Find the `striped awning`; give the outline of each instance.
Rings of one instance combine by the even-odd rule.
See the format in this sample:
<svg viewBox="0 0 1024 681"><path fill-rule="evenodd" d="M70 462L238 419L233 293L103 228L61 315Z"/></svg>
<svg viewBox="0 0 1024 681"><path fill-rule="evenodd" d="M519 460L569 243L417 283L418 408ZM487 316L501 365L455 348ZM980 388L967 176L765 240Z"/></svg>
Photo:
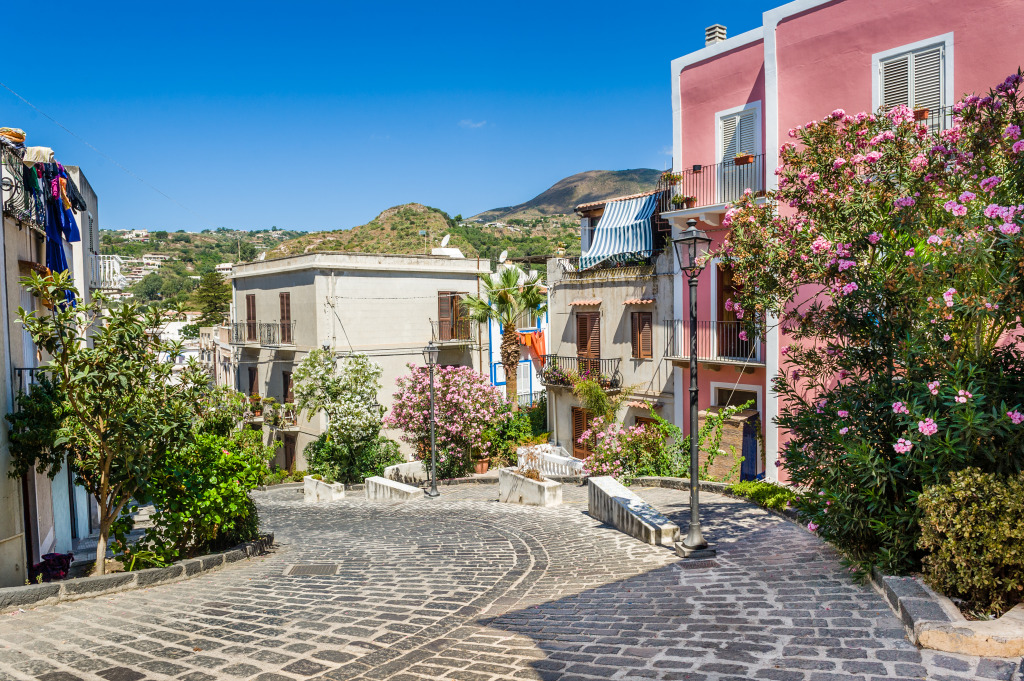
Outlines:
<svg viewBox="0 0 1024 681"><path fill-rule="evenodd" d="M653 249L653 239L651 225L651 218L656 208L659 192L630 199L609 201L595 229L590 248L580 258L580 270L591 268L605 261L621 262L651 256Z"/></svg>

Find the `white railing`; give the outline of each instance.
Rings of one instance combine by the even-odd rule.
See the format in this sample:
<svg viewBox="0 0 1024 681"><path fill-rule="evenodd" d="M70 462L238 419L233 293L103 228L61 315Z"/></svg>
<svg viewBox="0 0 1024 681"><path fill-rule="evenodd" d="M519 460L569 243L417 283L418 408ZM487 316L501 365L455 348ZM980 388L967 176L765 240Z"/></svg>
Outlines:
<svg viewBox="0 0 1024 681"><path fill-rule="evenodd" d="M122 290L128 287L128 280L122 273L123 259L116 255L94 255L90 256L91 264L91 277L94 282L93 287L111 290Z"/></svg>
<svg viewBox="0 0 1024 681"><path fill-rule="evenodd" d="M520 447L516 450L520 466L537 468L542 475L561 476L577 476L583 473L583 461L570 456L563 447L547 444Z"/></svg>

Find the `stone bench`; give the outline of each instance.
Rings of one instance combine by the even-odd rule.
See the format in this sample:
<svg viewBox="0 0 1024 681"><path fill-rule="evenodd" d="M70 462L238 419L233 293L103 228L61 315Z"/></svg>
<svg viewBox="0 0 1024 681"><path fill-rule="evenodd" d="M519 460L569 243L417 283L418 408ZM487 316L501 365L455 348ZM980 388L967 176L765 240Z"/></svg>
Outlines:
<svg viewBox="0 0 1024 681"><path fill-rule="evenodd" d="M416 487L382 477L375 476L364 479L365 492L367 500L398 501L410 501L423 497L423 491Z"/></svg>
<svg viewBox="0 0 1024 681"><path fill-rule="evenodd" d="M304 501L309 503L329 501L344 499L345 495L344 485L340 483L327 483L322 480L318 480L310 476L305 476L303 484Z"/></svg>
<svg viewBox="0 0 1024 681"><path fill-rule="evenodd" d="M503 468L499 470L498 487L498 498L500 502L549 507L560 505L562 501L562 486L559 482L548 480L537 481L529 479L510 468Z"/></svg>
<svg viewBox="0 0 1024 681"><path fill-rule="evenodd" d="M648 504L640 497L609 476L589 477L588 486L588 509L591 516L622 531L646 543L654 545L672 546L679 534L678 526Z"/></svg>
<svg viewBox="0 0 1024 681"><path fill-rule="evenodd" d="M428 482L428 473L425 464L422 460L415 461L389 466L384 469L384 478L402 483L414 485Z"/></svg>

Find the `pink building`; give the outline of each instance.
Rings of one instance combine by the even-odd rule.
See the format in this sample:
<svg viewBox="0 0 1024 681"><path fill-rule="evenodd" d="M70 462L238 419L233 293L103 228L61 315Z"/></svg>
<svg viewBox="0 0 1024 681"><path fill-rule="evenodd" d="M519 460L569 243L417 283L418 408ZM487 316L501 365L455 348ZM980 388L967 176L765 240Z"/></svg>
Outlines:
<svg viewBox="0 0 1024 681"><path fill-rule="evenodd" d="M965 93L984 93L1024 63L1024 52L1018 40L1024 31L1024 13L1019 0L912 0L901 4L884 0L798 0L764 13L762 27L729 38L721 25L708 28L706 46L672 61L673 167L679 179L673 183L670 209L660 215L672 223L674 235L692 218L719 244L726 233L720 225L728 205L747 189L758 192L774 189L779 145L788 139L788 130L841 108L851 113L904 104L916 109L928 109L927 122L938 130L950 123L950 107ZM730 289L730 275L716 265L707 267L700 277L699 323L700 409L754 399L763 422L766 457L756 469L769 480L785 480L785 473L775 466L781 434L773 423L779 406L769 387L780 366L779 333L771 330L763 340L740 341L738 323L725 305ZM684 299L684 286L674 287L675 337L675 423L685 424L688 342L688 303Z"/></svg>

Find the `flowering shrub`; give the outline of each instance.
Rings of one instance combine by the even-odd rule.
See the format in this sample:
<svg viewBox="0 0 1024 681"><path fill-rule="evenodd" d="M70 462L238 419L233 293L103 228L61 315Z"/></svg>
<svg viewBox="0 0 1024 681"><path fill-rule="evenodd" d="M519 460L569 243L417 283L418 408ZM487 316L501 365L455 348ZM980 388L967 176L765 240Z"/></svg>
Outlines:
<svg viewBox="0 0 1024 681"><path fill-rule="evenodd" d="M584 473L589 476L612 476L624 484L628 484L634 478L641 475L673 475L678 467L671 457L668 449L664 446L664 439L659 431L652 426L636 425L628 428L616 422L606 422L604 417L598 416L591 420L589 426L581 435L579 443L590 442L592 453L584 462Z"/></svg>
<svg viewBox="0 0 1024 681"><path fill-rule="evenodd" d="M482 436L488 428L509 416L510 412L502 408L504 402L498 389L488 383L486 378L466 366L446 366L434 370L435 437L440 469L438 474L455 475L469 471L474 453L489 454L490 442ZM429 455L430 421L430 381L428 368L409 364L410 374L397 378L392 410L384 419L385 426L403 431L402 440L418 446L420 452Z"/></svg>
<svg viewBox="0 0 1024 681"><path fill-rule="evenodd" d="M741 287L732 302L750 328L763 334L769 321L782 327L784 364L773 385L783 399L778 423L790 434L779 459L793 481L807 490L800 507L820 534L838 544L861 569L875 564L890 572L906 572L919 566L919 512L913 501L925 486L946 483L951 472L973 465L990 472L1011 473L1024 467L1024 430L1014 420L1024 393L1024 359L1014 345L1021 330L1018 319L1024 298L1024 242L1019 234L1024 215L1024 147L1017 130L1024 120L1020 74L1013 75L986 97L969 96L954 107L953 126L933 134L904 106L879 115L848 115L841 110L789 133L795 141L782 146L778 189L763 206L746 196L725 217L733 232L719 253Z"/></svg>

